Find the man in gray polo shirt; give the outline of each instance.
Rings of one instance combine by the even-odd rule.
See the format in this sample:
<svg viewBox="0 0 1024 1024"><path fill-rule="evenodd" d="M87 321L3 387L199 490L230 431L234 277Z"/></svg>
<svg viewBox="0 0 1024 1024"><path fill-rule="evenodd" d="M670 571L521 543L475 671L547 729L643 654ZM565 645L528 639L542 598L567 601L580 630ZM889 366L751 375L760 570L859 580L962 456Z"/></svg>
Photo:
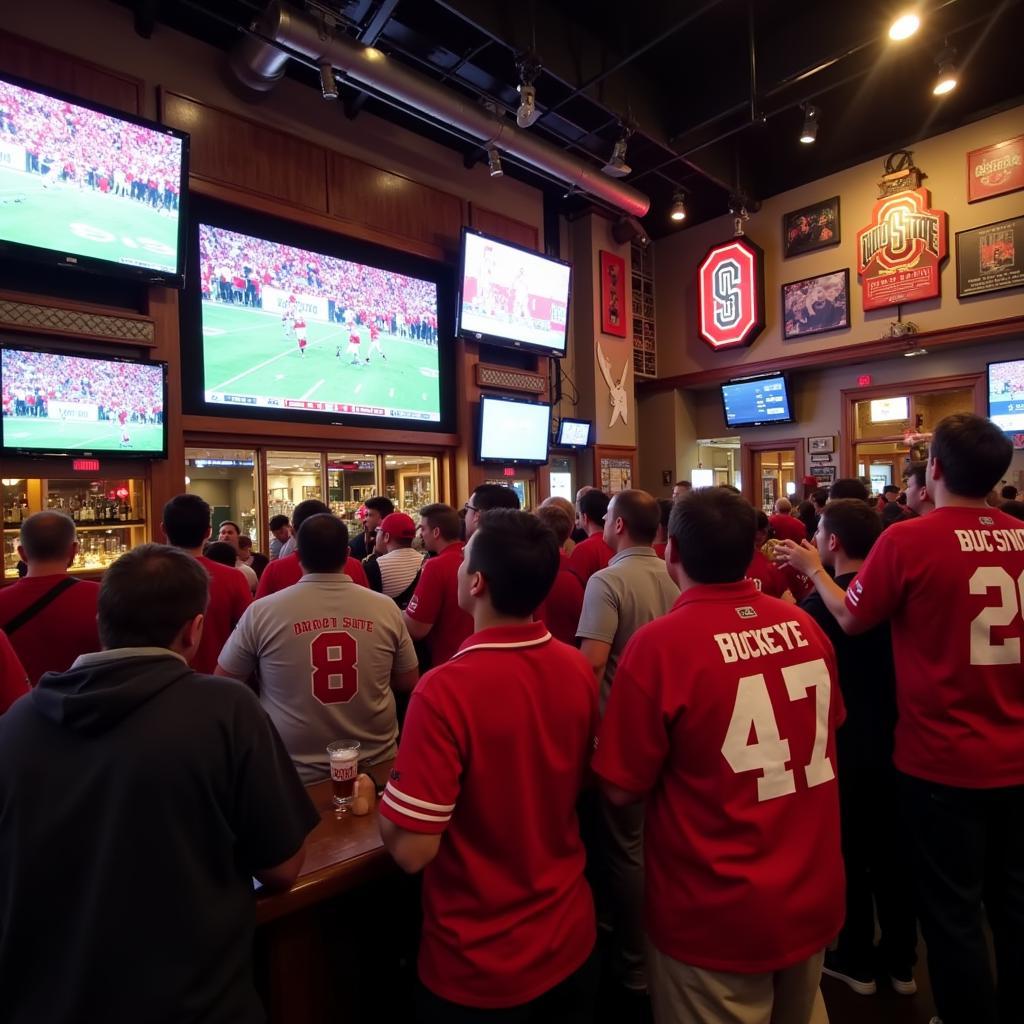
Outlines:
<svg viewBox="0 0 1024 1024"><path fill-rule="evenodd" d="M661 520L661 510L655 498L642 490L625 490L612 497L605 519L604 542L615 552L607 567L595 573L587 582L577 639L599 682L601 711L606 706L618 660L631 637L642 626L669 611L680 592L651 546ZM609 904L614 917L614 968L619 980L628 990L641 991L646 988L642 913L643 895L643 804L620 808L602 804Z"/></svg>
<svg viewBox="0 0 1024 1024"><path fill-rule="evenodd" d="M394 691L411 692L418 678L417 657L400 611L392 599L355 584L342 571L348 553L348 532L345 524L331 514L316 514L302 522L297 535L297 553L305 574L296 585L255 601L244 614L218 658L217 673L245 680L258 670L261 703L278 730L304 783L312 783L329 777L327 744L345 738L361 742L360 760L372 764L395 756L398 733Z"/></svg>

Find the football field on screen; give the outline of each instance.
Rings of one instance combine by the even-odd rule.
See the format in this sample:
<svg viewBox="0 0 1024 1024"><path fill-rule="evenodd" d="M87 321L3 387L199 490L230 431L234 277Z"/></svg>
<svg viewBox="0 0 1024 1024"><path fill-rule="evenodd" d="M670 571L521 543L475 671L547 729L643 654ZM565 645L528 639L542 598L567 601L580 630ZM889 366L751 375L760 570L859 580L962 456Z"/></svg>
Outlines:
<svg viewBox="0 0 1024 1024"><path fill-rule="evenodd" d="M53 184L45 189L39 176L0 168L0 234L6 240L88 257L150 266L162 271L174 272L176 268L177 212L163 213L127 197L101 193L88 188L80 190L74 185Z"/></svg>
<svg viewBox="0 0 1024 1024"><path fill-rule="evenodd" d="M358 365L353 365L348 351L349 329L345 324L308 321L306 354L301 356L295 336L285 334L279 314L206 300L203 304L204 390L246 396L374 406L439 415L438 347L382 332L379 337L386 361L371 347L367 328L358 328L361 340Z"/></svg>
<svg viewBox="0 0 1024 1024"><path fill-rule="evenodd" d="M162 449L163 427L158 424L127 423L126 427L131 443L122 447L122 429L116 420L104 421L71 422L43 417L10 417L4 417L3 426L4 444L9 447L55 451L145 451Z"/></svg>

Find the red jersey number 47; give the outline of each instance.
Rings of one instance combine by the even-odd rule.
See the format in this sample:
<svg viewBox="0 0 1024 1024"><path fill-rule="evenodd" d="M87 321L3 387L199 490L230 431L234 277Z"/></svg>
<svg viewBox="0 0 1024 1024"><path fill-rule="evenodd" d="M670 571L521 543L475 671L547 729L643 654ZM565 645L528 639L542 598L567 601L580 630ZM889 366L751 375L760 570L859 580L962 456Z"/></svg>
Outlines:
<svg viewBox="0 0 1024 1024"><path fill-rule="evenodd" d="M346 630L320 633L310 642L310 662L312 670L311 683L313 696L322 704L328 705L348 702L358 693L358 647L356 638Z"/></svg>

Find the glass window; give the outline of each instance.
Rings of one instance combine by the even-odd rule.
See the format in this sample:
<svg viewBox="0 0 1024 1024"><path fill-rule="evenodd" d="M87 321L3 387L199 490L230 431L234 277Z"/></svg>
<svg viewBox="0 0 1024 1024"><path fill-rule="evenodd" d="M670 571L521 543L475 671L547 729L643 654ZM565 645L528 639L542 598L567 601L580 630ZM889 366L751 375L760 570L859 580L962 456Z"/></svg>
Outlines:
<svg viewBox="0 0 1024 1024"><path fill-rule="evenodd" d="M346 522L352 538L362 529L356 510L369 498L379 494L377 476L377 456L371 453L353 454L346 453L327 455L328 502L333 512Z"/></svg>
<svg viewBox="0 0 1024 1024"><path fill-rule="evenodd" d="M323 499L322 468L322 455L317 452L267 451L266 456L268 519L280 514L286 515L290 518L296 504L307 499Z"/></svg>
<svg viewBox="0 0 1024 1024"><path fill-rule="evenodd" d="M255 548L265 550L258 540L256 469L256 456L254 451L246 450L211 448L185 448L186 461L185 480L187 493L199 494L210 505L212 516L212 534L215 539L221 522L228 520L238 523L240 533L253 538Z"/></svg>
<svg viewBox="0 0 1024 1024"><path fill-rule="evenodd" d="M429 456L410 456L386 455L384 459L385 467L385 494L394 502L396 509L403 511L418 520L419 508L437 501L437 459Z"/></svg>

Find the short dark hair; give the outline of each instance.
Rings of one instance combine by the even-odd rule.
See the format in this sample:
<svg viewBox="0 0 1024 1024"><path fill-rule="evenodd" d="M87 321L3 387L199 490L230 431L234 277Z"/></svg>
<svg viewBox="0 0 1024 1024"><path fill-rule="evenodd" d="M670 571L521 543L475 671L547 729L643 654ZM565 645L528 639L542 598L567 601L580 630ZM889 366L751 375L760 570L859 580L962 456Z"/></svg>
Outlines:
<svg viewBox="0 0 1024 1024"><path fill-rule="evenodd" d="M237 522L227 519L219 521L218 527L218 531L225 526L230 526L234 528L236 533L241 534L240 526Z"/></svg>
<svg viewBox="0 0 1024 1024"><path fill-rule="evenodd" d="M206 545L203 551L204 556L211 560L227 566L234 567L237 561L237 554L233 546L226 542L218 541L212 541Z"/></svg>
<svg viewBox="0 0 1024 1024"><path fill-rule="evenodd" d="M299 529L304 521L314 515L325 514L330 514L330 509L324 502L318 499L307 499L294 506L291 521L293 532L297 535Z"/></svg>
<svg viewBox="0 0 1024 1024"><path fill-rule="evenodd" d="M1000 508L1001 511L1019 520L1024 520L1024 501L1014 499L1004 503Z"/></svg>
<svg viewBox="0 0 1024 1024"><path fill-rule="evenodd" d="M673 489L676 487L683 487L687 489L691 489L692 485L691 481L687 480L677 480L673 485Z"/></svg>
<svg viewBox="0 0 1024 1024"><path fill-rule="evenodd" d="M900 493L900 487L894 484L890 484L883 487L883 493Z"/></svg>
<svg viewBox="0 0 1024 1024"><path fill-rule="evenodd" d="M880 516L865 502L859 499L834 499L825 505L822 515L822 528L826 534L831 534L836 536L845 554L852 559L864 559L882 532L882 522Z"/></svg>
<svg viewBox="0 0 1024 1024"><path fill-rule="evenodd" d="M572 532L573 522L566 511L557 505L544 505L535 510L536 517L555 534L560 546L564 545Z"/></svg>
<svg viewBox="0 0 1024 1024"><path fill-rule="evenodd" d="M520 509L520 502L517 494L513 489L501 484L485 483L479 485L473 490L471 498L476 510L480 512L496 509L507 509L516 510Z"/></svg>
<svg viewBox="0 0 1024 1024"><path fill-rule="evenodd" d="M862 481L855 478L839 478L832 483L829 489L829 500L852 498L867 502L869 498L869 492L867 487Z"/></svg>
<svg viewBox="0 0 1024 1024"><path fill-rule="evenodd" d="M1012 485L1004 485L1000 491L1000 497L1007 501L1016 500L1018 496L1018 489Z"/></svg>
<svg viewBox="0 0 1024 1024"><path fill-rule="evenodd" d="M603 525L610 500L608 495L597 489L592 489L581 496L578 502L579 512L597 524Z"/></svg>
<svg viewBox="0 0 1024 1024"><path fill-rule="evenodd" d="M609 502L609 507L614 500L616 517L622 519L630 538L642 544L651 544L656 536L661 517L661 510L655 498L647 492L639 489L626 489L615 494Z"/></svg>
<svg viewBox="0 0 1024 1024"><path fill-rule="evenodd" d="M774 532L767 514L763 509L755 509L756 532L767 531L773 536Z"/></svg>
<svg viewBox="0 0 1024 1024"><path fill-rule="evenodd" d="M471 572L479 572L485 577L492 605L501 614L519 617L529 616L546 597L557 575L560 563L559 546L556 535L533 514L512 509L503 508L490 510L483 514L470 542L467 569Z"/></svg>
<svg viewBox="0 0 1024 1024"><path fill-rule="evenodd" d="M927 483L927 463L922 460L917 460L910 463L907 470L906 477L907 481L913 481L915 487L926 487Z"/></svg>
<svg viewBox="0 0 1024 1024"><path fill-rule="evenodd" d="M811 492L810 499L817 507L823 507L829 499L829 493L827 488L823 487L817 487Z"/></svg>
<svg viewBox="0 0 1024 1024"><path fill-rule="evenodd" d="M347 560L349 543L349 533L346 524L330 512L315 514L304 519L296 535L296 548L301 566L309 572L336 572L342 568Z"/></svg>
<svg viewBox="0 0 1024 1024"><path fill-rule="evenodd" d="M659 498L658 503L661 515L660 523L661 527L667 534L669 520L674 503L673 499Z"/></svg>
<svg viewBox="0 0 1024 1024"><path fill-rule="evenodd" d="M903 520L904 516L903 507L897 502L892 502L885 505L878 514L883 529Z"/></svg>
<svg viewBox="0 0 1024 1024"><path fill-rule="evenodd" d="M421 523L427 523L429 529L438 529L443 539L447 541L453 541L459 539L461 535L461 523L457 511L452 507L444 503L432 503L421 508L419 512Z"/></svg>
<svg viewBox="0 0 1024 1024"><path fill-rule="evenodd" d="M675 503L670 520L669 531L686 575L695 582L708 584L737 582L743 578L752 558L756 531L755 510L744 498L722 487L706 487L693 490Z"/></svg>
<svg viewBox="0 0 1024 1024"><path fill-rule="evenodd" d="M208 574L201 564L189 555L174 547L157 544L143 544L124 554L107 569L101 582L97 608L98 633L104 649L131 647L169 647L185 624L206 610L208 598Z"/></svg>
<svg viewBox="0 0 1024 1024"><path fill-rule="evenodd" d="M210 505L197 494L180 494L167 501L162 512L162 520L165 533L170 544L176 547L192 550L200 547L208 534L211 524Z"/></svg>
<svg viewBox="0 0 1024 1024"><path fill-rule="evenodd" d="M271 532L275 531L289 525L290 523L288 516L279 513L271 518L268 525Z"/></svg>
<svg viewBox="0 0 1024 1024"><path fill-rule="evenodd" d="M23 521L20 528L20 543L29 562L45 562L70 557L72 547L76 539L75 522L63 512L50 510L35 512Z"/></svg>
<svg viewBox="0 0 1024 1024"><path fill-rule="evenodd" d="M363 504L368 510L373 510L379 512L382 518L393 513L395 509L393 502L388 498L384 496L374 496L364 501Z"/></svg>
<svg viewBox="0 0 1024 1024"><path fill-rule="evenodd" d="M238 540L239 548L252 548L252 539L246 534L240 534Z"/></svg>
<svg viewBox="0 0 1024 1024"><path fill-rule="evenodd" d="M1008 436L987 418L968 413L958 413L945 417L936 427L930 443L930 456L940 463L946 487L954 495L972 498L984 498L995 486L1007 470L1013 455L1013 446Z"/></svg>

